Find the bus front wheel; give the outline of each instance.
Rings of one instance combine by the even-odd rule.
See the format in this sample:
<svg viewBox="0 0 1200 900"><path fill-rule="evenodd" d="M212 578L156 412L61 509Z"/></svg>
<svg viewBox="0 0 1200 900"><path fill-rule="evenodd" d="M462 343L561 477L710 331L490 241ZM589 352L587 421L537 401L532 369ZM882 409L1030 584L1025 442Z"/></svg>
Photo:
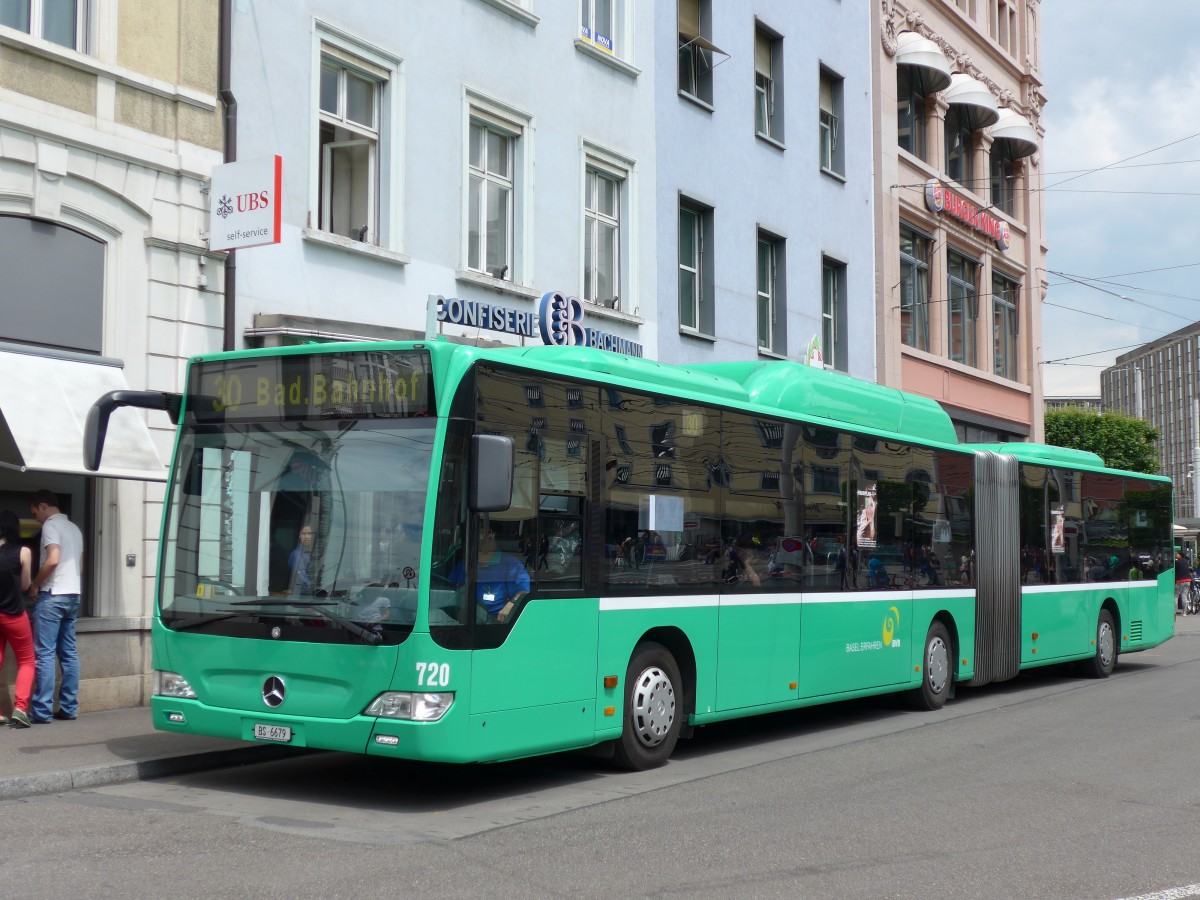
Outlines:
<svg viewBox="0 0 1200 900"><path fill-rule="evenodd" d="M682 685L678 667L671 653L660 644L647 642L637 645L627 668L625 702L622 734L616 746L614 760L621 768L638 771L664 765L673 751L681 730L682 714Z"/></svg>
<svg viewBox="0 0 1200 900"><path fill-rule="evenodd" d="M1116 631L1112 613L1107 609L1101 609L1099 615L1096 628L1095 653L1091 658L1083 661L1079 664L1081 673L1088 677L1097 678L1107 678L1115 668L1118 653Z"/></svg>
<svg viewBox="0 0 1200 900"><path fill-rule="evenodd" d="M910 698L915 708L927 710L937 710L944 706L949 696L953 677L952 646L948 630L942 622L934 620L928 630L922 656L922 686L911 693Z"/></svg>

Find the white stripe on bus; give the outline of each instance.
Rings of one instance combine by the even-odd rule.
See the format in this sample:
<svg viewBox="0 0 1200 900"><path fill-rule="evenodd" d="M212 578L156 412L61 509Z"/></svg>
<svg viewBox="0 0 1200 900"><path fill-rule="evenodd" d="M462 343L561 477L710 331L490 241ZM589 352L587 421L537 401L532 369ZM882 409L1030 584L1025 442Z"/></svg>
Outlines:
<svg viewBox="0 0 1200 900"><path fill-rule="evenodd" d="M603 611L758 606L800 604L861 603L916 599L956 598L971 597L971 593L952 590L869 590L865 591L795 593L736 594L695 596L652 596L605 598L599 599L599 609Z"/></svg>
<svg viewBox="0 0 1200 900"><path fill-rule="evenodd" d="M1085 590L1110 590L1114 585L1126 590L1145 589L1156 589L1158 585L1156 580L1146 581L1114 582L1100 582L1030 585L1021 585L1022 593L1032 594L1065 592Z"/></svg>

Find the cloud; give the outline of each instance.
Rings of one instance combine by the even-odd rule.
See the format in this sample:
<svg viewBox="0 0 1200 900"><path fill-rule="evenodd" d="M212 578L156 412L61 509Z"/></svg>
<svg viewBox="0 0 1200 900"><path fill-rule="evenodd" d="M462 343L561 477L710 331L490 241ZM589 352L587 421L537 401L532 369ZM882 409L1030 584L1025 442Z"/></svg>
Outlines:
<svg viewBox="0 0 1200 900"><path fill-rule="evenodd" d="M1194 116L1200 91L1200 55L1191 43L1200 29L1200 5L1193 2L1157 2L1152 17L1136 4L1098 0L1082 18L1070 3L1043 4L1042 30L1046 85L1044 179L1050 270L1094 278L1200 262L1200 219L1194 212L1200 199L1200 161L1200 139L1200 121ZM1111 351L1079 362L1112 363L1120 346L1149 341L1200 318L1200 288L1195 286L1200 267L1117 277L1107 288L1133 298L1134 303L1050 276L1049 301L1122 320L1126 325L1052 307L1043 307L1043 360L1103 350ZM1044 369L1046 394L1099 392L1098 368L1046 365ZM1163 297L1148 291L1198 298ZM1076 171L1110 167L1087 175Z"/></svg>

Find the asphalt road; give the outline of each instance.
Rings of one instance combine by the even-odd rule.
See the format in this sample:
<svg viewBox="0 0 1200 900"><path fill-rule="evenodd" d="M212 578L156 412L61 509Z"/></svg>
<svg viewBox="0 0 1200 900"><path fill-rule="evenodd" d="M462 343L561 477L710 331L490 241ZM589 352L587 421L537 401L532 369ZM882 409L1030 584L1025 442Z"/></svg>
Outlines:
<svg viewBox="0 0 1200 900"><path fill-rule="evenodd" d="M612 897L798 897L1113 898L1200 895L1198 748L1200 728L1200 632L1182 634L1155 651L1123 657L1115 676L1098 682L1047 669L988 689L966 689L941 713L914 713L889 700L854 702L704 728L662 770L620 774L583 755L564 755L490 766L458 767L400 763L334 754L0 803L4 865L0 895L19 897Z"/></svg>

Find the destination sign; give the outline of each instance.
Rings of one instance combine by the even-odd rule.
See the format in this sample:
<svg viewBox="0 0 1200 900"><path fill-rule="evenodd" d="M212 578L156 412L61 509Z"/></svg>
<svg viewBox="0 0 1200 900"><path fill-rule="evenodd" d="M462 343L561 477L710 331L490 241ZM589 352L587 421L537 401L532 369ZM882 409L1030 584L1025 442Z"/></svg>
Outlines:
<svg viewBox="0 0 1200 900"><path fill-rule="evenodd" d="M332 418L391 418L433 415L434 401L430 355L424 351L357 351L250 358L196 363L190 368L186 415L195 422Z"/></svg>

